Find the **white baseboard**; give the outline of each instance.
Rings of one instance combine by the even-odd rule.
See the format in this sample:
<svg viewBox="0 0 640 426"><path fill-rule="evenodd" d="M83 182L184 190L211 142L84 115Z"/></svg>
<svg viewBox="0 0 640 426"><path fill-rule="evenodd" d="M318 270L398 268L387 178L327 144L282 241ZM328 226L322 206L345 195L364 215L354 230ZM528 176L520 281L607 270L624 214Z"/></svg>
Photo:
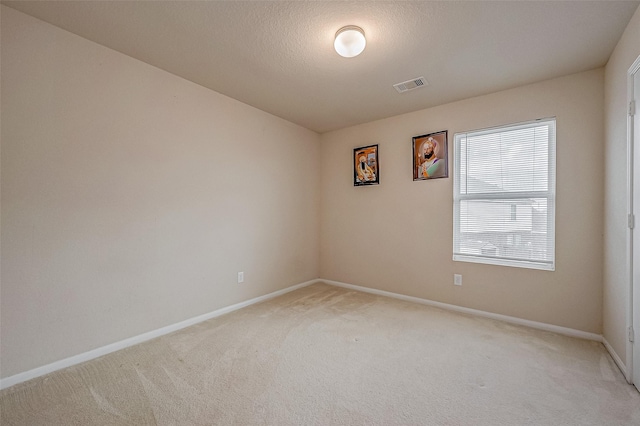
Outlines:
<svg viewBox="0 0 640 426"><path fill-rule="evenodd" d="M0 389L4 389L17 384L75 365L97 358L122 349L153 339L207 320L232 312L245 307L277 297L284 294L315 283L321 280L314 279L280 290L223 308L167 326L120 341L76 355L24 372L6 378L0 379Z"/></svg>
<svg viewBox="0 0 640 426"><path fill-rule="evenodd" d="M627 374L626 367L616 352L606 339L606 338L603 337L602 342L605 347L620 370L625 378L626 379L627 378Z"/></svg>
<svg viewBox="0 0 640 426"><path fill-rule="evenodd" d="M468 308L420 298L355 285L324 279L318 281L336 286L377 295L384 296L421 304L436 307L443 309L497 320L509 323L520 325L573 337L600 342L603 340L601 335L549 324L494 313Z"/></svg>

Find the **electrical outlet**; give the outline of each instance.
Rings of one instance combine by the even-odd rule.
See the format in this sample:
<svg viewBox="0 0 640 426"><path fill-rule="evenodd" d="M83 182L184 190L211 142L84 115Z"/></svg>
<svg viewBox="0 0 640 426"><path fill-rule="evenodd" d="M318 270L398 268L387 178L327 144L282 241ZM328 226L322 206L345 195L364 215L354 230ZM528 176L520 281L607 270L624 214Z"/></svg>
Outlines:
<svg viewBox="0 0 640 426"><path fill-rule="evenodd" d="M238 272L238 277L237 279L238 283L243 283L244 281L244 272Z"/></svg>
<svg viewBox="0 0 640 426"><path fill-rule="evenodd" d="M458 286L462 286L462 275L460 274L454 274L454 285Z"/></svg>

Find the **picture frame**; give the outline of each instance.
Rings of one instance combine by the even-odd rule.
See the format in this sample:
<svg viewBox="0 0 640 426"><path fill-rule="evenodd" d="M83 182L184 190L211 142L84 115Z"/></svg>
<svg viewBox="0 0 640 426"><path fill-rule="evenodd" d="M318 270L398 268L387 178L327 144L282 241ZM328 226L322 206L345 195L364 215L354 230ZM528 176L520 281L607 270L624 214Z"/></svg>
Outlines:
<svg viewBox="0 0 640 426"><path fill-rule="evenodd" d="M376 185L379 184L380 170L379 171L378 144L356 148L353 150L354 186Z"/></svg>
<svg viewBox="0 0 640 426"><path fill-rule="evenodd" d="M412 137L413 176L414 181L428 180L442 178L448 178L448 130Z"/></svg>

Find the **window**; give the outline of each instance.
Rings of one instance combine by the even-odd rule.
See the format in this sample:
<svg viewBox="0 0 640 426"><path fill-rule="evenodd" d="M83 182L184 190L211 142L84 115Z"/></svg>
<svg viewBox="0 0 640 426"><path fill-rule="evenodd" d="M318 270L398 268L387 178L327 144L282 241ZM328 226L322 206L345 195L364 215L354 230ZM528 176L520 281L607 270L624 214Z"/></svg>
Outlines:
<svg viewBox="0 0 640 426"><path fill-rule="evenodd" d="M548 270L555 270L555 118L488 129L455 134L454 209L454 260Z"/></svg>

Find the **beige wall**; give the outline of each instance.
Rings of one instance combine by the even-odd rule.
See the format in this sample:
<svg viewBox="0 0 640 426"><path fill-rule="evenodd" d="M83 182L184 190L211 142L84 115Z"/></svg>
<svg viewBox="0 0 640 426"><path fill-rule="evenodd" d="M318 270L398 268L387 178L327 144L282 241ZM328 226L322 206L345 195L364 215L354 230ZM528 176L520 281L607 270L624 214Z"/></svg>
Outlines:
<svg viewBox="0 0 640 426"><path fill-rule="evenodd" d="M317 134L20 13L2 6L1 107L2 176L1 375L5 377L226 306L318 277L319 138ZM236 284L237 271L245 271L245 284Z"/></svg>
<svg viewBox="0 0 640 426"><path fill-rule="evenodd" d="M354 284L596 333L601 333L602 304L603 150L603 69L590 71L373 122L321 135L321 221L320 274L322 278ZM530 120L550 116L557 116L557 157L556 272L456 262L452 262L453 178L412 182L411 136L443 130L449 130L450 171L452 164L453 133ZM354 187L351 163L353 147L380 144L380 186ZM463 287L454 287L453 273L463 274Z"/></svg>
<svg viewBox="0 0 640 426"><path fill-rule="evenodd" d="M627 73L629 68L640 54L640 9L637 9L609 60L605 69L605 169L604 179L605 185L604 210L605 217L604 230L604 281L603 304L603 335L626 365L626 333L628 309L629 288L626 259L627 216Z"/></svg>

